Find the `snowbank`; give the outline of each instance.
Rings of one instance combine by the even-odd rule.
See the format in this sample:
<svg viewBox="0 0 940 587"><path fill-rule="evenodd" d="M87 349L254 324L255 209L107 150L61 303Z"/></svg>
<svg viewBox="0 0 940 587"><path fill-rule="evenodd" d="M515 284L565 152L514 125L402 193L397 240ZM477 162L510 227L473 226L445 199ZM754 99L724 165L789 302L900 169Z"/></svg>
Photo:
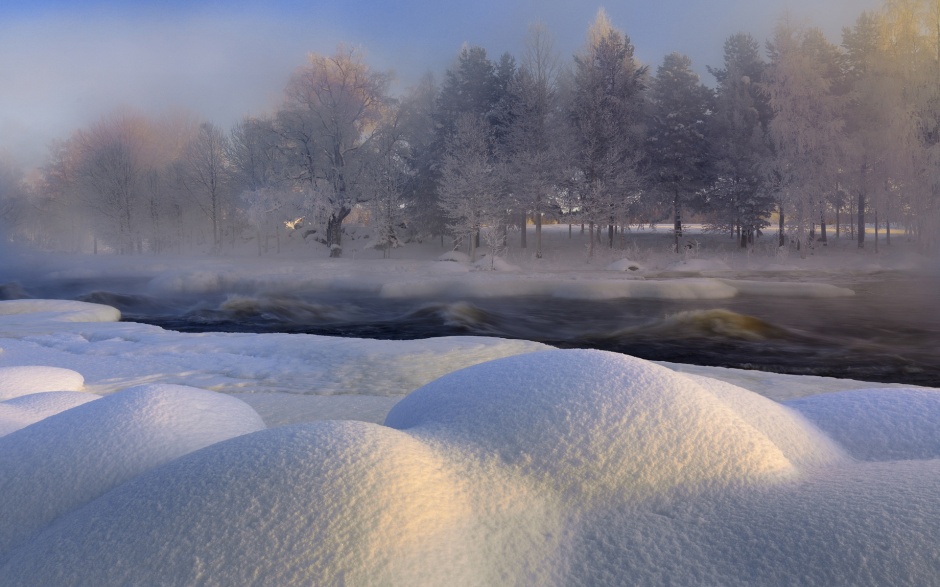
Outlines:
<svg viewBox="0 0 940 587"><path fill-rule="evenodd" d="M84 379L81 374L73 370L46 366L15 366L0 368L0 402L24 395L43 392L64 391L80 391L84 384Z"/></svg>
<svg viewBox="0 0 940 587"><path fill-rule="evenodd" d="M152 385L134 388L61 412L0 438L0 549L1 553L16 545L56 518L147 470L195 450L235 436L265 428L261 418L248 406L239 400L213 392L173 385Z"/></svg>
<svg viewBox="0 0 940 587"><path fill-rule="evenodd" d="M56 414L99 398L100 396L85 392L63 391L50 391L19 396L12 399L0 402L0 437Z"/></svg>
<svg viewBox="0 0 940 587"><path fill-rule="evenodd" d="M0 301L0 317L7 319L18 316L41 314L33 317L54 322L115 322L120 320L120 312L115 308L108 306L83 302L62 300L44 300L25 299L21 300Z"/></svg>
<svg viewBox="0 0 940 587"><path fill-rule="evenodd" d="M752 426L711 393L688 378L639 359L602 351L573 350L544 352L499 360L450 374L412 393L393 408L384 423L460 448L471 447L482 455L496 455L509 466L516 467L562 494L577 494L578 499L599 497L644 498L677 488L695 491L708 487L767 482L794 474L794 466L764 433Z"/></svg>
<svg viewBox="0 0 940 587"><path fill-rule="evenodd" d="M867 461L886 461L916 459L940 459L940 393L934 390L889 388L891 389L869 389L827 394L791 401L787 405L803 414L845 448L855 458Z"/></svg>

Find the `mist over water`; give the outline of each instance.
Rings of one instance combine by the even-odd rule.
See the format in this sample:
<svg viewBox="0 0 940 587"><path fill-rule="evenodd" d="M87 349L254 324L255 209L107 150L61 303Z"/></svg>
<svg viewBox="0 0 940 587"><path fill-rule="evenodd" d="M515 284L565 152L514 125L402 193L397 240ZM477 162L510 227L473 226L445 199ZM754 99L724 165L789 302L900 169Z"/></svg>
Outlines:
<svg viewBox="0 0 940 587"><path fill-rule="evenodd" d="M239 291L151 296L146 293L146 279L122 278L109 281L74 279L0 284L0 298L34 297L72 299L109 305L120 309L124 320L151 324L183 332L297 333L399 340L462 335L489 336L532 340L567 348L598 348L655 360L940 387L940 277L881 274L851 285L857 295L849 298L808 298L741 296L732 299L683 301L631 299L590 301L542 297L431 300L424 298L387 299L361 293L312 291L271 292Z"/></svg>

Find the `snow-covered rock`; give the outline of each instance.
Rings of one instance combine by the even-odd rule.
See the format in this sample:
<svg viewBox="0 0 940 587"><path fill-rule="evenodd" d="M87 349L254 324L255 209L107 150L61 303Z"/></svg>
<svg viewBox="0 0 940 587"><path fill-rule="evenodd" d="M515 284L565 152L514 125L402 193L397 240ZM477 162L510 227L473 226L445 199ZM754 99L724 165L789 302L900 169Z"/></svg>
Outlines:
<svg viewBox="0 0 940 587"><path fill-rule="evenodd" d="M461 450L474 450L484 457L491 454L564 495L588 498L615 495L640 499L677 488L691 491L738 484L765 483L794 474L794 466L768 436L746 421L713 394L686 377L642 360L600 350L545 351L490 362L449 374L413 392L391 409L385 425L431 438ZM803 424L804 433L811 433L811 425ZM792 429L798 431L800 422L793 422Z"/></svg>
<svg viewBox="0 0 940 587"><path fill-rule="evenodd" d="M99 398L100 396L86 392L64 391L50 391L19 396L12 399L0 402L0 436L4 436L48 417Z"/></svg>
<svg viewBox="0 0 940 587"><path fill-rule="evenodd" d="M261 418L246 404L235 398L203 390L174 385L153 384L129 389L61 412L0 438L0 553L20 543L56 518L149 469L216 442L265 428Z"/></svg>
<svg viewBox="0 0 940 587"><path fill-rule="evenodd" d="M38 585L193 585L207 582L212 585L375 585L488 584L466 579L486 575L482 548L472 546L474 513L467 495L461 491L460 478L434 450L407 434L376 425L354 422L327 422L267 430L214 445L136 479L60 521L8 559L0 574L8 580Z"/></svg>
<svg viewBox="0 0 940 587"><path fill-rule="evenodd" d="M640 264L630 259L624 258L610 263L605 269L608 271L619 271L638 272L643 270L643 266Z"/></svg>
<svg viewBox="0 0 940 587"><path fill-rule="evenodd" d="M12 366L0 368L0 401L8 400L19 396L43 392L64 391L80 391L85 383L82 375L75 371L58 367L42 366Z"/></svg>
<svg viewBox="0 0 940 587"><path fill-rule="evenodd" d="M60 300L48 300L22 299L20 300L0 301L0 320L14 318L19 316L40 314L39 318L49 321L60 322L115 322L120 320L120 312L115 308L104 305L76 301Z"/></svg>

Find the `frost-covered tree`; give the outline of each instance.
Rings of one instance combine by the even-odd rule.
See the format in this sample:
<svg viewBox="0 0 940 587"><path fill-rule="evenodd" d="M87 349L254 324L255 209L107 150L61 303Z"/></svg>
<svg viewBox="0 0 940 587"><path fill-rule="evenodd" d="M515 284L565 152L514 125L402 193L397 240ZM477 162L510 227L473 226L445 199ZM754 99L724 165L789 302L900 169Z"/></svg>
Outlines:
<svg viewBox="0 0 940 587"><path fill-rule="evenodd" d="M736 231L742 247L752 244L757 233L766 226L776 204L774 197L763 172L763 167L769 153L766 137L766 127L772 115L769 105L759 86L766 65L761 57L758 42L748 34L740 33L728 38L724 45L724 63L721 69L708 68L717 81L714 114L710 117L709 140L713 169L713 180L706 193L705 207L715 218L715 226Z"/></svg>
<svg viewBox="0 0 940 587"><path fill-rule="evenodd" d="M577 188L581 198L580 208L584 219L588 221L592 234L589 255L593 256L594 248L593 232L596 224L607 224L609 228L609 242L612 247L614 223L626 215L639 188L637 168L640 159L643 130L641 124L646 68L639 66L634 56L634 49L628 37L614 28L602 9L589 29L587 46L575 58L573 86L567 108L571 129L569 150L580 172L576 176L584 183Z"/></svg>
<svg viewBox="0 0 940 587"><path fill-rule="evenodd" d="M392 249L401 247L406 226L404 196L404 191L412 173L409 163L411 155L401 110L396 107L394 111L376 130L372 143L373 153L366 171L365 181L373 195L370 203L371 223L374 227L374 246L383 251L383 258L390 258Z"/></svg>
<svg viewBox="0 0 940 587"><path fill-rule="evenodd" d="M553 41L544 25L538 24L530 28L522 64L511 86L514 97L507 140L508 152L506 169L508 173L510 187L522 217L520 222L522 247L526 249L527 217L531 214L534 220L536 236L536 258L542 258L542 216L553 208L552 196L562 178L560 171L561 155L559 147L563 136L560 131L562 123L557 90L557 80L560 64L553 47Z"/></svg>
<svg viewBox="0 0 940 587"><path fill-rule="evenodd" d="M218 253L222 248L223 234L223 221L227 215L231 220L233 214L229 207L231 191L231 170L227 156L230 149L226 135L217 127L210 123L203 123L187 148L184 161L184 167L186 175L186 184L193 199L211 223L213 250Z"/></svg>
<svg viewBox="0 0 940 587"><path fill-rule="evenodd" d="M374 71L365 63L360 52L348 47L340 47L335 54L328 56L310 54L306 64L295 71L286 87L286 101L280 125L285 136L292 140L299 160L296 179L307 183L306 192L314 197L323 198L317 205L326 211L325 239L331 256L341 256L342 223L357 204L367 201L369 196L362 188L363 157L367 156L367 143L387 110L389 75Z"/></svg>
<svg viewBox="0 0 940 587"><path fill-rule="evenodd" d="M812 225L824 212L825 196L837 186L844 142L844 109L846 102L835 48L827 42L818 29L798 30L785 20L777 26L770 48L770 62L764 88L775 115L768 128L774 155L769 172L776 178L782 226L784 217L791 219L788 225L803 256L811 245Z"/></svg>
<svg viewBox="0 0 940 587"><path fill-rule="evenodd" d="M492 155L492 128L478 116L468 113L458 117L454 134L448 142L446 153L443 159L439 189L440 207L448 219L448 227L457 242L467 242L472 261L476 259L476 235L485 225L493 231L503 220L498 199L499 181Z"/></svg>
<svg viewBox="0 0 940 587"><path fill-rule="evenodd" d="M711 92L701 84L697 75L693 72L691 60L683 55L673 53L666 56L651 84L650 100L651 106L649 129L647 137L647 153L650 178L654 187L672 206L674 214L674 251L679 253L679 240L682 234L682 210L696 192L702 190L709 178L709 147L707 128L713 108Z"/></svg>
<svg viewBox="0 0 940 587"><path fill-rule="evenodd" d="M141 205L143 198L143 180L148 169L145 162L145 141L149 130L146 120L139 116L123 114L103 118L88 129L77 132L74 145L78 152L79 163L75 174L83 202L93 213L92 217L94 230L102 235L119 253L128 254L141 249L138 230L142 212Z"/></svg>
<svg viewBox="0 0 940 587"><path fill-rule="evenodd" d="M22 224L25 219L27 211L26 190L22 170L0 154L0 241L10 242L15 239L17 233L23 228Z"/></svg>

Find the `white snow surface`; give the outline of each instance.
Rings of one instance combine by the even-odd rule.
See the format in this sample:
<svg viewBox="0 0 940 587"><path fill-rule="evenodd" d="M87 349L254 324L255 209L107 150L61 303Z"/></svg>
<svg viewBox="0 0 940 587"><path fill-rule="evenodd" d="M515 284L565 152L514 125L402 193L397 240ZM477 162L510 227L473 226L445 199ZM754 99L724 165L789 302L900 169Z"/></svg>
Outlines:
<svg viewBox="0 0 940 587"><path fill-rule="evenodd" d="M264 429L249 407L223 395L169 386L130 389L58 414L0 439L4 551L0 556L0 585L179 585L183 584L530 585L694 584L711 585L931 585L940 571L940 484L935 438L911 445L905 439L929 435L925 425L936 409L937 390L881 389L818 395L784 405L724 381L681 373L638 359L602 351L546 349L489 361L444 376L416 390L392 408L385 423L321 421ZM164 396L174 390L189 399L151 404L151 411L129 409L135 395ZM226 426L230 432L169 452L179 437ZM864 398L863 422L838 424L851 395ZM913 410L929 410L919 422L896 431L893 426L911 397ZM829 434L872 424L881 426L875 440ZM871 463L852 458L862 445L893 446ZM177 433L154 442L160 427L176 427Z"/></svg>
<svg viewBox="0 0 940 587"><path fill-rule="evenodd" d="M46 366L14 366L0 368L0 402L23 395L42 392L65 391L80 391L84 384L84 379L81 374L73 370Z"/></svg>
<svg viewBox="0 0 940 587"><path fill-rule="evenodd" d="M790 401L787 405L800 412L841 445L855 458L867 461L889 461L907 459L940 459L940 394L933 391L920 389L866 389L833 393Z"/></svg>
<svg viewBox="0 0 940 587"><path fill-rule="evenodd" d="M120 312L115 308L105 305L65 300L45 300L23 299L19 300L0 301L0 316L9 321L11 317L40 314L46 321L71 322L112 322L120 320Z"/></svg>
<svg viewBox="0 0 940 587"><path fill-rule="evenodd" d="M0 438L0 544L0 554L19 544L33 533L55 519L145 471L198 449L235 436L264 429L264 422L248 405L234 398L204 390L168 384L153 384L132 388L58 413Z"/></svg>
<svg viewBox="0 0 940 587"><path fill-rule="evenodd" d="M100 396L85 392L63 391L53 391L23 395L4 401L0 402L0 437L4 436L19 429L58 413L99 398Z"/></svg>

